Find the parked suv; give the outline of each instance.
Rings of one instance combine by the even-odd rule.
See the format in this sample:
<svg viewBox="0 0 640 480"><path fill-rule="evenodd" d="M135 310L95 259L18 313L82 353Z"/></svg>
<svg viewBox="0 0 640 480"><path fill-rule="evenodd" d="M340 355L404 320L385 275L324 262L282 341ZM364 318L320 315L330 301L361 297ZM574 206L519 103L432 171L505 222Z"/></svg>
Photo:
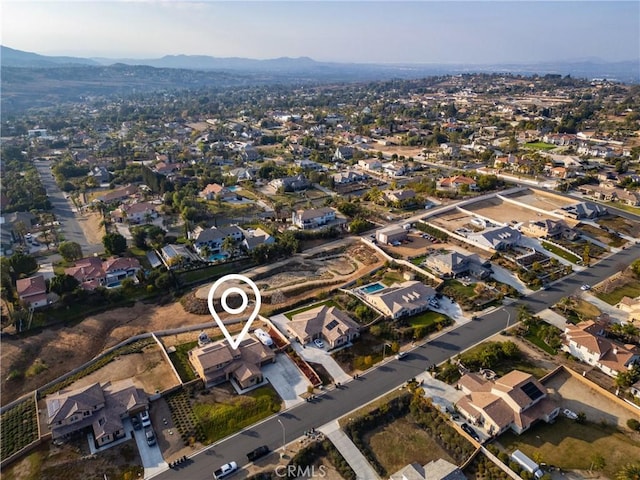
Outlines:
<svg viewBox="0 0 640 480"><path fill-rule="evenodd" d="M156 440L154 432L152 428L148 428L146 429L145 430L145 437L149 446L152 446L156 444Z"/></svg>
<svg viewBox="0 0 640 480"><path fill-rule="evenodd" d="M151 426L151 422L148 410L146 410L140 413L140 419L143 427L147 427Z"/></svg>

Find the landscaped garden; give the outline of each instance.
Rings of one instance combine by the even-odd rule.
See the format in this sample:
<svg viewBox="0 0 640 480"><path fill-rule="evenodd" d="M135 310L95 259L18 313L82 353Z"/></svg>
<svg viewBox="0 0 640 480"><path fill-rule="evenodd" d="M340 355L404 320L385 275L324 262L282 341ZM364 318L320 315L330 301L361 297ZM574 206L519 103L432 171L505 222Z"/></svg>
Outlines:
<svg viewBox="0 0 640 480"><path fill-rule="evenodd" d="M279 411L281 407L281 400L271 386L264 386L256 389L244 395L234 396L228 401L223 402L206 400L200 400L195 390L181 389L168 395L166 398L176 429L186 445L194 445L196 441L205 444L210 444Z"/></svg>
<svg viewBox="0 0 640 480"><path fill-rule="evenodd" d="M553 424L540 423L519 436L509 432L499 437L499 443L508 453L518 448L530 457L538 457L541 462L556 466L564 470L571 469L590 471L597 470L607 478L615 478L617 473L627 464L634 460L640 459L640 442L612 426L586 421L582 423L560 416ZM602 456L604 465L600 463L596 455ZM594 468L594 463L599 463L598 468Z"/></svg>
<svg viewBox="0 0 640 480"><path fill-rule="evenodd" d="M550 252L564 259L576 264L582 260L578 255L574 254L548 242L542 241L541 243L544 248Z"/></svg>
<svg viewBox="0 0 640 480"><path fill-rule="evenodd" d="M612 305L616 305L625 296L632 298L640 297L640 274L633 273L637 270L640 273L640 262L636 261L631 267L624 270L621 275L612 277L604 281L594 289L595 295L602 300Z"/></svg>
<svg viewBox="0 0 640 480"><path fill-rule="evenodd" d="M180 377L183 382L188 382L197 378L188 358L188 352L199 345L197 341L193 341L175 346L175 352L169 353L169 357Z"/></svg>
<svg viewBox="0 0 640 480"><path fill-rule="evenodd" d="M595 319L602 313L598 307L587 301L577 296L567 296L569 297L564 297L554 305L553 309L565 317L568 322L575 324L582 321Z"/></svg>
<svg viewBox="0 0 640 480"><path fill-rule="evenodd" d="M0 458L4 460L6 458L38 439L37 411L34 399L31 397L10 408L1 415L0 428Z"/></svg>

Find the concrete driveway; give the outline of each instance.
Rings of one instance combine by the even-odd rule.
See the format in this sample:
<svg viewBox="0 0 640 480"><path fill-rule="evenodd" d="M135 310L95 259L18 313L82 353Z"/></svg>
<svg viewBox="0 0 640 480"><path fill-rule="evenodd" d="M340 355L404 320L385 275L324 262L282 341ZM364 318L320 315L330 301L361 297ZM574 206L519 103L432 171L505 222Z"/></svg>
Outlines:
<svg viewBox="0 0 640 480"><path fill-rule="evenodd" d="M167 469L168 465L163 458L158 443L152 446L147 445L144 429L134 430L128 418L123 421L125 428L133 431L136 442L144 469L144 478L147 478Z"/></svg>
<svg viewBox="0 0 640 480"><path fill-rule="evenodd" d="M444 296L438 300L439 307L435 308L430 306L429 309L436 312L444 314L451 318L455 323L459 324L471 320L465 316L460 306L449 298Z"/></svg>
<svg viewBox="0 0 640 480"><path fill-rule="evenodd" d="M289 408L305 401L299 396L307 391L307 387L310 383L289 357L285 354L278 354L275 363L269 364L261 368L262 374L270 383L283 400L285 404L285 408Z"/></svg>
<svg viewBox="0 0 640 480"><path fill-rule="evenodd" d="M512 273L508 270L492 262L492 267L493 272L491 276L494 280L504 283L511 286L517 290L521 294L527 295L533 292Z"/></svg>
<svg viewBox="0 0 640 480"><path fill-rule="evenodd" d="M336 361L332 358L329 352L324 349L320 349L312 343L303 346L295 341L292 346L302 358L309 362L318 363L322 365L332 377L335 382L345 383L351 380L351 376L346 374Z"/></svg>

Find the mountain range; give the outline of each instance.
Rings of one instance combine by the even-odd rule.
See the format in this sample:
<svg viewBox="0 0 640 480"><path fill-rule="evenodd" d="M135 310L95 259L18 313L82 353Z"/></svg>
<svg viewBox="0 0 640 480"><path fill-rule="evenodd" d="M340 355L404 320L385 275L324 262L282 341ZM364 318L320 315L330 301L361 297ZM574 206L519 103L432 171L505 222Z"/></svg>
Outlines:
<svg viewBox="0 0 640 480"><path fill-rule="evenodd" d="M169 55L153 59L130 59L88 58L65 56L48 56L0 46L1 85L2 89L2 113L18 111L37 106L48 106L64 101L76 101L87 95L124 94L170 88L194 88L210 85L225 87L271 83L317 83L367 81L394 79L410 79L438 75L473 73L507 73L529 75L559 74L582 78L604 78L629 83L640 83L640 60L612 62L591 58L560 62L546 62L481 65L455 64L384 64L320 62L307 57L290 58L286 57L263 60L233 57L227 58L198 55Z"/></svg>

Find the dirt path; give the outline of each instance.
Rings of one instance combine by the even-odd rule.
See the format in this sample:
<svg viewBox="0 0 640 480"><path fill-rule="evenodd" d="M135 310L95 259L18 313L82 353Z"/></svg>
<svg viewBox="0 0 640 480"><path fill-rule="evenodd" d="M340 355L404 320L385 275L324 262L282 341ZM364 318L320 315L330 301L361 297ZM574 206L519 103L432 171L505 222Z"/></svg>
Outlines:
<svg viewBox="0 0 640 480"><path fill-rule="evenodd" d="M101 244L105 232L104 227L100 225L102 219L100 214L95 212L88 212L81 216L77 214L76 218L88 242L92 244Z"/></svg>
<svg viewBox="0 0 640 480"><path fill-rule="evenodd" d="M0 356L0 373L2 377L2 405L20 396L41 386L89 360L104 350L131 336L147 332L204 323L208 320L202 316L186 313L179 302L164 306L158 306L139 303L129 308L121 308L90 317L72 327L53 328L23 339L3 338ZM25 375L23 379L6 380L12 370L23 372ZM32 367L36 361L42 366L38 368Z"/></svg>

